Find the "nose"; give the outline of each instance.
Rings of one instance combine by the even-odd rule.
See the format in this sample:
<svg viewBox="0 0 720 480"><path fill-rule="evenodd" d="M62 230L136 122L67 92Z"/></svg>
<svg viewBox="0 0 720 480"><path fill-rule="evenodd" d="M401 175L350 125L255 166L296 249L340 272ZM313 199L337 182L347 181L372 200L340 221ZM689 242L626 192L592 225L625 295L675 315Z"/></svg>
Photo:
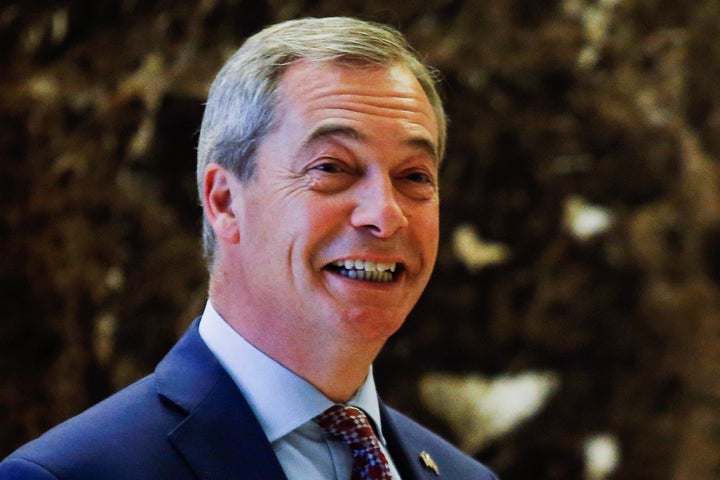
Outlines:
<svg viewBox="0 0 720 480"><path fill-rule="evenodd" d="M351 217L351 222L354 227L364 229L379 238L389 238L402 228L408 226L408 219L397 200L392 178L378 178L366 179L363 185L357 185L356 204Z"/></svg>

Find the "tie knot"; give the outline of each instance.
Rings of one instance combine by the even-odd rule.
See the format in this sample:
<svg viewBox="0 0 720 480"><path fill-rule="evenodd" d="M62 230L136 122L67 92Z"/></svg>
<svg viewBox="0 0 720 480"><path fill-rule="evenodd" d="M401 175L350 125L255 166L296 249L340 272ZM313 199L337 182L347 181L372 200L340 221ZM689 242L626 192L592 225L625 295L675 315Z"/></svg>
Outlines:
<svg viewBox="0 0 720 480"><path fill-rule="evenodd" d="M371 426L367 417L363 411L355 407L340 404L336 404L315 418L315 420L326 433L334 438L343 440L346 444L350 445L353 450L367 448L367 444L374 444L378 441Z"/></svg>
<svg viewBox="0 0 720 480"><path fill-rule="evenodd" d="M382 449L378 440L364 412L358 408L337 404L316 417L315 420L330 437L341 440L351 448L353 456L353 463L351 480L392 480L388 460Z"/></svg>

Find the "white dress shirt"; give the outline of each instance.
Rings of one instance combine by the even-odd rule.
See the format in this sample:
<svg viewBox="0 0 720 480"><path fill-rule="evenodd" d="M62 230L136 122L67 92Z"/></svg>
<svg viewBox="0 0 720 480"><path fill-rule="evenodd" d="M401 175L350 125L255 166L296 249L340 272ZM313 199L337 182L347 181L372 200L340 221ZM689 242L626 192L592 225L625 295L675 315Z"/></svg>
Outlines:
<svg viewBox="0 0 720 480"><path fill-rule="evenodd" d="M335 404L314 386L259 350L247 341L227 324L208 301L200 322L199 331L201 337L243 393L266 435L285 473L289 480L347 480L351 477L352 465L352 453L349 447L341 441L326 438L321 429L312 419ZM348 403L363 410L374 424L381 446L389 460L393 479L401 480L386 448L381 425L378 399L371 368L365 382Z"/></svg>

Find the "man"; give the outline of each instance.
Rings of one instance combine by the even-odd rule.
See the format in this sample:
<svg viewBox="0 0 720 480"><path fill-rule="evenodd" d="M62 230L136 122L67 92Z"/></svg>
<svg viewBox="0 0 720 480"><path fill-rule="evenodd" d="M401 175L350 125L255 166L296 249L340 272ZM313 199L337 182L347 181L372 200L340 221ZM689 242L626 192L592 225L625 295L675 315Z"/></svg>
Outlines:
<svg viewBox="0 0 720 480"><path fill-rule="evenodd" d="M152 374L11 454L0 466L0 478L77 479L103 478L184 479L415 479L440 477L459 480L496 478L487 469L377 399L371 365L384 343L402 324L429 280L438 246L438 169L445 143L445 116L430 72L412 55L401 36L390 28L346 18L292 20L269 28L249 39L222 69L211 88L201 130L198 152L198 183L205 219L203 239L210 270L209 300L204 312Z"/></svg>

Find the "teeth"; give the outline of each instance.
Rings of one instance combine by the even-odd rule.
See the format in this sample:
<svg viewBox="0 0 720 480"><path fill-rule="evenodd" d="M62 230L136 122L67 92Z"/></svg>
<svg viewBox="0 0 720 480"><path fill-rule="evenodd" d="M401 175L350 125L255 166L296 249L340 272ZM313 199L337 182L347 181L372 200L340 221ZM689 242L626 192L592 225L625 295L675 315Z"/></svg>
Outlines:
<svg viewBox="0 0 720 480"><path fill-rule="evenodd" d="M394 263L384 263L378 262L376 265L376 270L380 272L385 271L395 272L396 268L396 264Z"/></svg>
<svg viewBox="0 0 720 480"><path fill-rule="evenodd" d="M340 260L333 263L333 265L350 270L373 272L381 272L388 271L394 273L396 270L397 264L393 262L389 263L376 262L365 260L356 259L354 260Z"/></svg>
<svg viewBox="0 0 720 480"><path fill-rule="evenodd" d="M392 274L387 271L380 272L376 271L354 270L341 270L340 274L352 279L380 282L388 282L392 280Z"/></svg>
<svg viewBox="0 0 720 480"><path fill-rule="evenodd" d="M393 278L393 274L396 270L397 266L396 262L387 263L356 259L352 260L340 260L333 262L333 265L341 268L340 274L349 278L360 280L382 282L390 282Z"/></svg>

